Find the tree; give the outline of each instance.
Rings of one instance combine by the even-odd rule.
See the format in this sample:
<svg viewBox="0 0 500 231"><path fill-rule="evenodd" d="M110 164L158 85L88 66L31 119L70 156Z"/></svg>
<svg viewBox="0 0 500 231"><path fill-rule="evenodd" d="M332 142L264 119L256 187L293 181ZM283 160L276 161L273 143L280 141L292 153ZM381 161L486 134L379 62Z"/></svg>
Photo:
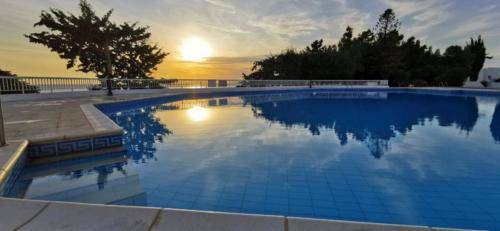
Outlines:
<svg viewBox="0 0 500 231"><path fill-rule="evenodd" d="M401 62L401 51L399 48L403 40L404 36L399 33L401 23L397 18L395 12L391 9L387 9L384 13L380 15L375 27L374 30L377 36L377 40L374 44L376 58L374 59L375 63L375 70L372 76L377 79L383 78L388 79L391 84L395 85L397 82L406 81L407 77L407 73L403 69L403 65Z"/></svg>
<svg viewBox="0 0 500 231"><path fill-rule="evenodd" d="M486 59L492 59L493 57L487 55L485 46L483 41L480 35L479 35L476 41L472 38L471 38L469 43L467 43L465 49L469 51L473 56L473 58L470 69L469 78L470 76L470 81L477 81L479 73L483 67Z"/></svg>
<svg viewBox="0 0 500 231"><path fill-rule="evenodd" d="M444 83L451 86L462 86L467 77L470 72L472 59L473 59L471 54L468 49L465 49L458 45L454 45L447 48L444 53L441 59L441 63L443 67L441 74L436 77L436 83Z"/></svg>
<svg viewBox="0 0 500 231"><path fill-rule="evenodd" d="M0 69L0 76L5 77L15 77L18 76L14 74L10 71Z"/></svg>
<svg viewBox="0 0 500 231"><path fill-rule="evenodd" d="M323 43L323 39L319 39L321 40L316 40L312 42L310 46L306 47L306 52L317 53L319 52L324 48Z"/></svg>
<svg viewBox="0 0 500 231"><path fill-rule="evenodd" d="M149 27L141 27L134 23L133 24L123 23L119 27L117 39L114 45L114 60L113 64L115 76L128 79L139 78L149 78L153 70L156 70L158 65L163 61L167 54L162 51L157 45L152 45L147 43L151 35L148 31Z"/></svg>
<svg viewBox="0 0 500 231"><path fill-rule="evenodd" d="M376 25L375 26L374 30L377 34L379 37L383 38L388 37L386 36L392 32L397 31L398 31L401 25L401 23L397 18L395 12L391 9L386 9L382 15L380 15L379 19Z"/></svg>
<svg viewBox="0 0 500 231"><path fill-rule="evenodd" d="M472 39L465 47L455 45L448 47L443 54L438 50L434 50L429 46L422 44L416 37L411 37L405 40L404 35L399 32L401 23L392 9L387 9L379 18L373 30L366 30L357 35L353 34L353 28L348 27L337 44L328 45L323 43L323 40L317 40L302 50L288 50L255 62L252 71L249 75L244 75L245 79L332 79L382 79L389 80L389 86L433 86L461 86L468 75L477 75L484 63L484 59L488 58L484 44L480 37L476 40Z"/></svg>
<svg viewBox="0 0 500 231"><path fill-rule="evenodd" d="M90 4L86 0L81 0L79 4L81 15L75 15L53 8L48 11L42 11L39 21L33 26L38 27L44 27L49 30L25 35L30 42L44 45L59 54L60 58L67 60L67 69L77 67L77 70L85 73L92 72L99 78L107 77L124 78L146 78L163 60L168 55L155 45L148 43L151 35L148 31L148 27L140 27L135 23L131 24L125 23L117 25L109 20L113 11L111 10L101 17L96 15Z"/></svg>
<svg viewBox="0 0 500 231"><path fill-rule="evenodd" d="M341 39L338 45L340 51L351 48L353 43L353 28L352 28L348 26Z"/></svg>

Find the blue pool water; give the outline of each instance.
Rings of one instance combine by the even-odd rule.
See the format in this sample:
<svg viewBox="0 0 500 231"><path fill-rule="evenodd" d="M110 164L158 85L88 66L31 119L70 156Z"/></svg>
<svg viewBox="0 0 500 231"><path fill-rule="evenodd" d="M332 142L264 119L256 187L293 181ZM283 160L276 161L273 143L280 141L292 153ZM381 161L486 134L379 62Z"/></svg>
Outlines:
<svg viewBox="0 0 500 231"><path fill-rule="evenodd" d="M494 97L441 94L423 94L399 92L291 92L210 97L169 102L166 98L126 105L101 106L118 125L125 129L124 140L126 149L91 158L74 160L53 164L25 167L10 196L17 197L113 204L121 204L293 216L449 227L500 230L500 97Z"/></svg>

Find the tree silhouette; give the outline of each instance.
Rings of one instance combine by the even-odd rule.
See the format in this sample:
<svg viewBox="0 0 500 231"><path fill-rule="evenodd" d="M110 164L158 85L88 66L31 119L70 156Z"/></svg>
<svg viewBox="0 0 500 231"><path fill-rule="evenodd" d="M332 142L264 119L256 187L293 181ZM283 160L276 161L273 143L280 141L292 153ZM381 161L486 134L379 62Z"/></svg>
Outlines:
<svg viewBox="0 0 500 231"><path fill-rule="evenodd" d="M491 122L490 127L491 134L496 142L500 143L500 103L496 105L495 111Z"/></svg>
<svg viewBox="0 0 500 231"><path fill-rule="evenodd" d="M77 67L77 70L85 73L92 72L98 77L135 78L143 78L148 76L167 55L155 45L149 45L151 35L148 31L148 27L140 27L135 23L131 24L125 23L117 25L109 20L113 11L111 10L101 17L96 15L90 4L86 0L81 0L79 4L81 15L75 15L56 9L51 9L47 11L42 11L39 21L33 26L38 27L44 27L49 30L25 35L30 42L44 45L59 54L60 58L67 60L67 69Z"/></svg>
<svg viewBox="0 0 500 231"><path fill-rule="evenodd" d="M470 73L470 80L473 81L477 81L479 73L481 70L483 66L486 59L492 59L493 57L487 55L485 46L481 36L478 36L477 40L472 39L471 37L469 44L468 42L465 48L465 49L469 51L473 56Z"/></svg>
<svg viewBox="0 0 500 231"><path fill-rule="evenodd" d="M172 132L154 116L154 112L161 109L157 107L146 106L129 112L110 115L110 118L120 126L125 128L123 139L128 151L127 155L136 162L147 162L148 160L155 159L156 148L154 144L163 142L163 137L172 134Z"/></svg>
<svg viewBox="0 0 500 231"><path fill-rule="evenodd" d="M422 44L418 39L411 37L405 40L404 36L399 31L401 23L392 9L387 9L379 18L373 30L366 30L355 36L352 27L348 27L337 44L324 44L322 39L315 41L310 45L301 50L289 49L281 53L267 57L254 63L251 73L242 75L246 79L328 79L332 80L347 79L387 79L391 86L407 86L411 85L424 86L461 86L468 76L478 72L484 64L484 58L489 58L485 54L484 42L480 38L473 40L464 47L460 46L450 46L443 54L438 50L434 50L429 46Z"/></svg>
<svg viewBox="0 0 500 231"><path fill-rule="evenodd" d="M395 12L391 9L386 9L384 13L383 14L379 16L379 19L374 28L374 30L380 38L384 39L385 38L391 33L398 32L400 28L401 24L401 22L397 18Z"/></svg>
<svg viewBox="0 0 500 231"><path fill-rule="evenodd" d="M252 98L243 97L244 101L251 105L255 116L290 127L296 126L305 127L314 135L320 135L320 129L333 129L342 145L347 145L349 134L356 140L365 143L372 156L379 158L390 148L389 141L399 133L405 134L413 129L413 126L421 124L424 120L436 120L440 126L453 126L466 132L471 131L477 122L478 110L476 99L472 97L460 97L427 95L423 96L408 94L388 93L387 99L359 98L352 98L348 99L335 97L324 98L312 96L308 98L297 100L261 102L252 102ZM378 118L377 122L373 123L373 118ZM448 105L444 109L442 105Z"/></svg>

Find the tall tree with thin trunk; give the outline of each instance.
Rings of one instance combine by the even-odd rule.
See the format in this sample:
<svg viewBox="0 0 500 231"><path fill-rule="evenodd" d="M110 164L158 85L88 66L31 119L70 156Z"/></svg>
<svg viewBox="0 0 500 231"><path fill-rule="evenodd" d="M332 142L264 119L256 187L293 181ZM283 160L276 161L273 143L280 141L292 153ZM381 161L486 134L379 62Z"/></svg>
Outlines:
<svg viewBox="0 0 500 231"><path fill-rule="evenodd" d="M386 9L382 15L380 15L379 19L376 25L375 26L374 30L380 38L385 38L389 34L392 32L397 31L400 29L401 23L397 17L396 16L395 12L391 9Z"/></svg>
<svg viewBox="0 0 500 231"><path fill-rule="evenodd" d="M67 68L75 68L79 71L87 73L92 71L97 77L132 78L144 78L150 75L168 54L156 46L149 43L151 35L148 31L148 27L141 27L136 24L125 23L118 25L110 21L112 9L102 16L98 16L87 1L81 0L79 4L81 15L76 15L57 9L52 9L41 12L40 21L33 26L38 27L44 27L49 30L25 35L31 42L44 45L59 54L60 58L67 60Z"/></svg>

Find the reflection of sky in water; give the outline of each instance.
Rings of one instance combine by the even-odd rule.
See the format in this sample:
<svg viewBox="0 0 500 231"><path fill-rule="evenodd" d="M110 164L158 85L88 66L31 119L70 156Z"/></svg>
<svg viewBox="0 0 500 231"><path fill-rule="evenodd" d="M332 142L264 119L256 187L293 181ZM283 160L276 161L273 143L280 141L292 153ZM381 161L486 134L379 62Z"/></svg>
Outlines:
<svg viewBox="0 0 500 231"><path fill-rule="evenodd" d="M147 198L146 205L181 208L284 215L452 227L500 229L496 224L500 222L500 104L497 98L460 97L391 93L356 94L319 94L301 93L190 100L151 106L110 114L111 118L126 130L125 138L129 159L124 168L137 173Z"/></svg>

